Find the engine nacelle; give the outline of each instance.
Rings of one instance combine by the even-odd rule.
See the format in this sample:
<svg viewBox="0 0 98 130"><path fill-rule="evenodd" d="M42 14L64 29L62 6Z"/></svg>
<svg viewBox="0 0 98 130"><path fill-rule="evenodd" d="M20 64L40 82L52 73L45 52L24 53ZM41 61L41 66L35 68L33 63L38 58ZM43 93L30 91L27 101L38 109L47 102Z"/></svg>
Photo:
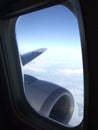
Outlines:
<svg viewBox="0 0 98 130"><path fill-rule="evenodd" d="M26 97L29 103L32 107L35 110L42 115L45 115L43 116L48 117L65 124L68 124L73 114L74 108L74 100L72 95L69 91L62 87L58 85L45 81L39 80L31 76L25 74L24 76L25 92Z"/></svg>

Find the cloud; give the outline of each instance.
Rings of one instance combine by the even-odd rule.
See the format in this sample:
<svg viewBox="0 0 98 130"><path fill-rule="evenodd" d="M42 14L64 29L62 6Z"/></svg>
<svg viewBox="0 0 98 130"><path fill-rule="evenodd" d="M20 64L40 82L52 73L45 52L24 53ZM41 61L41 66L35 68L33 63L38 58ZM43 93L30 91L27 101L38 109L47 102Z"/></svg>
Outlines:
<svg viewBox="0 0 98 130"><path fill-rule="evenodd" d="M29 66L25 66L23 69L24 72L32 72L41 73L45 73L47 71L42 67L37 67Z"/></svg>
<svg viewBox="0 0 98 130"><path fill-rule="evenodd" d="M58 72L65 75L70 74L83 74L83 70L81 69L60 69L62 70L58 70Z"/></svg>

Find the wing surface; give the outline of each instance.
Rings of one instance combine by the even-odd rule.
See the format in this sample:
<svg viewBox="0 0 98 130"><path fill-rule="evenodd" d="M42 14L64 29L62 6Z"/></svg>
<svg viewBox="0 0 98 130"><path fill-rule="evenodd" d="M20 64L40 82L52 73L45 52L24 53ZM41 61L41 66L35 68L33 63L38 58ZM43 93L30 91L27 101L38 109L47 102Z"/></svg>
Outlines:
<svg viewBox="0 0 98 130"><path fill-rule="evenodd" d="M28 63L32 60L39 56L41 54L48 49L44 48L40 48L42 49L38 49L34 51L21 55L22 64L24 65Z"/></svg>

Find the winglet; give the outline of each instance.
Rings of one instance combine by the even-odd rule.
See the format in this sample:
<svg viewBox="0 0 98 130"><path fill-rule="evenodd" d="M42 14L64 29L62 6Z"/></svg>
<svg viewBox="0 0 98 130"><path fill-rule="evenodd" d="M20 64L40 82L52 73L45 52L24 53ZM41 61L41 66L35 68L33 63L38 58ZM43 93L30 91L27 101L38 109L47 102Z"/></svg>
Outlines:
<svg viewBox="0 0 98 130"><path fill-rule="evenodd" d="M48 49L46 48L40 48L42 49L38 49L28 53L21 55L22 64L24 65L28 63L32 60L39 56L41 54Z"/></svg>

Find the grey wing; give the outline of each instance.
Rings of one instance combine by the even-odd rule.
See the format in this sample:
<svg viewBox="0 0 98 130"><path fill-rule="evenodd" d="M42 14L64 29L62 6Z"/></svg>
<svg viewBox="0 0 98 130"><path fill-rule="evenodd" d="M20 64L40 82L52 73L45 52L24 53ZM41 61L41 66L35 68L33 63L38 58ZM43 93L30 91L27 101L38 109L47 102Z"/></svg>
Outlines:
<svg viewBox="0 0 98 130"><path fill-rule="evenodd" d="M27 64L28 63L32 60L39 56L41 54L48 49L44 48L40 48L42 49L38 49L34 51L26 53L26 54L21 55L21 60L23 65Z"/></svg>

